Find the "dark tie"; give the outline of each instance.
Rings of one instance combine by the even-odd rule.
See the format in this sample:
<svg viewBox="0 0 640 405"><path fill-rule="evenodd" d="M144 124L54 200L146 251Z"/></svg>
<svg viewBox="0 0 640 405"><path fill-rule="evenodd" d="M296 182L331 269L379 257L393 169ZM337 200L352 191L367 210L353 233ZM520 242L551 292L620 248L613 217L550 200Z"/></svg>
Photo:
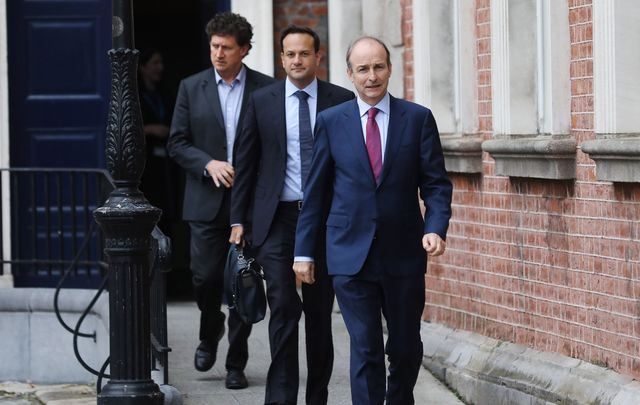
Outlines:
<svg viewBox="0 0 640 405"><path fill-rule="evenodd" d="M382 166L382 162L381 139L379 129L375 117L379 110L376 108L370 108L368 111L368 120L366 126L366 144L369 160L376 183L379 183Z"/></svg>
<svg viewBox="0 0 640 405"><path fill-rule="evenodd" d="M312 158L313 140L309 108L307 101L309 94L300 90L293 94L299 99L299 123L298 121L299 131L300 157L301 163L301 187L303 191L309 172Z"/></svg>

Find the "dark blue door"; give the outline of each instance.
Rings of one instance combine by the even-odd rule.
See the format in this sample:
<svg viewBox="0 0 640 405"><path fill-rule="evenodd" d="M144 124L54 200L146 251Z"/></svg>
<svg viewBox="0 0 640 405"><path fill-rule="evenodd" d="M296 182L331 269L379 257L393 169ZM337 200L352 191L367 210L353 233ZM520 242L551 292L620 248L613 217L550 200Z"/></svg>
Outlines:
<svg viewBox="0 0 640 405"><path fill-rule="evenodd" d="M111 2L107 0L8 0L7 4L10 117L10 161L12 167L39 167L104 168L104 137L109 94L110 73L107 52L111 45ZM46 190L37 189L35 198L28 197L33 181L12 185L14 202L13 223L19 227L19 234L14 234L14 257L22 256L27 252L39 260L62 259L75 249L69 241L71 235L78 235L77 230L69 227L77 213L70 211L69 199L81 198L80 194L66 199L63 195L75 194L65 179L57 182L63 196L52 205L52 196L58 192L45 185ZM16 286L39 286L50 285L58 279L61 269L47 267L47 271L31 266L22 266L14 270ZM63 229L52 230L48 216L65 218ZM93 196L86 203L92 208L101 203ZM96 282L88 279L76 285L90 286ZM32 204L25 204L28 198L32 198ZM46 208L47 202L54 207Z"/></svg>

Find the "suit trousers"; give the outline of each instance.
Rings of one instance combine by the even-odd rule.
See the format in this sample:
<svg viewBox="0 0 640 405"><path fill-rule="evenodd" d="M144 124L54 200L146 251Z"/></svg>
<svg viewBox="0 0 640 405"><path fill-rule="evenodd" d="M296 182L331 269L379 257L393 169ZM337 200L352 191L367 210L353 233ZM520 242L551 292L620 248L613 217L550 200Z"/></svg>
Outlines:
<svg viewBox="0 0 640 405"><path fill-rule="evenodd" d="M265 242L257 248L257 259L263 267L267 286L267 298L270 309L269 332L271 355L271 362L268 372L266 385L265 404L279 403L296 404L299 382L298 324L303 310L305 314L305 329L308 373L306 391L306 403L312 405L327 405L328 392L327 388L333 367L333 344L331 328L331 317L334 294L330 279L327 274L324 253L319 252L316 262L316 282L312 285L302 285L302 303L297 291L295 274L292 268L296 225L299 212L295 204L280 203Z"/></svg>
<svg viewBox="0 0 640 405"><path fill-rule="evenodd" d="M230 245L228 241L230 232L229 215L229 208L230 192L226 190L220 210L213 221L190 221L191 237L191 261L192 279L197 303L201 313L199 334L200 340L216 343L219 336L224 330L225 315L221 310L222 300L224 292L224 269L227 255ZM234 310L229 310L228 329L229 348L225 364L226 369L244 370L248 359L248 347L247 340L253 326L245 324Z"/></svg>
<svg viewBox="0 0 640 405"><path fill-rule="evenodd" d="M392 259L379 257L375 239L361 272L353 276L332 276L334 289L350 338L350 373L352 400L353 405L382 405L386 399L386 405L407 405L414 404L413 390L418 376L423 354L423 348L420 335L421 317L425 302L425 287L424 274L405 277L394 277ZM381 314L385 317L388 333L386 345L384 345ZM385 352L389 361L389 375L386 379L385 360Z"/></svg>

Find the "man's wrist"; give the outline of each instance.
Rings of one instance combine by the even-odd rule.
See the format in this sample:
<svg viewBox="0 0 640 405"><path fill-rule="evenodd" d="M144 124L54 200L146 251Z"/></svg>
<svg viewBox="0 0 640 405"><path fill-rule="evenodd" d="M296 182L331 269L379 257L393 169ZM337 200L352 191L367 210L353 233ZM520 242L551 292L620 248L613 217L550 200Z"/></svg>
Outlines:
<svg viewBox="0 0 640 405"><path fill-rule="evenodd" d="M295 256L294 258L294 262L314 262L314 258L305 256Z"/></svg>

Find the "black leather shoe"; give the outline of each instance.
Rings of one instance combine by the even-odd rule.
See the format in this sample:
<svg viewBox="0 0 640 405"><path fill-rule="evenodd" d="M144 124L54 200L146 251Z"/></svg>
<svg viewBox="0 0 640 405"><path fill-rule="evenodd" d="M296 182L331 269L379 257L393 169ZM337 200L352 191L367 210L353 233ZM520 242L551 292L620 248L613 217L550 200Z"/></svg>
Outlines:
<svg viewBox="0 0 640 405"><path fill-rule="evenodd" d="M213 344L209 341L202 340L197 348L195 352L194 361L194 365L197 370L203 372L207 371L211 369L215 363L216 359L218 343L224 335L225 331L224 324L216 340Z"/></svg>
<svg viewBox="0 0 640 405"><path fill-rule="evenodd" d="M207 371L211 369L215 363L216 359L217 345L217 341L215 344L211 344L206 341L201 341L195 352L194 363L196 370L203 372Z"/></svg>
<svg viewBox="0 0 640 405"><path fill-rule="evenodd" d="M243 389L248 387L248 382L246 376L242 370L236 370L232 369L227 371L226 379L225 381L225 385L227 389Z"/></svg>

